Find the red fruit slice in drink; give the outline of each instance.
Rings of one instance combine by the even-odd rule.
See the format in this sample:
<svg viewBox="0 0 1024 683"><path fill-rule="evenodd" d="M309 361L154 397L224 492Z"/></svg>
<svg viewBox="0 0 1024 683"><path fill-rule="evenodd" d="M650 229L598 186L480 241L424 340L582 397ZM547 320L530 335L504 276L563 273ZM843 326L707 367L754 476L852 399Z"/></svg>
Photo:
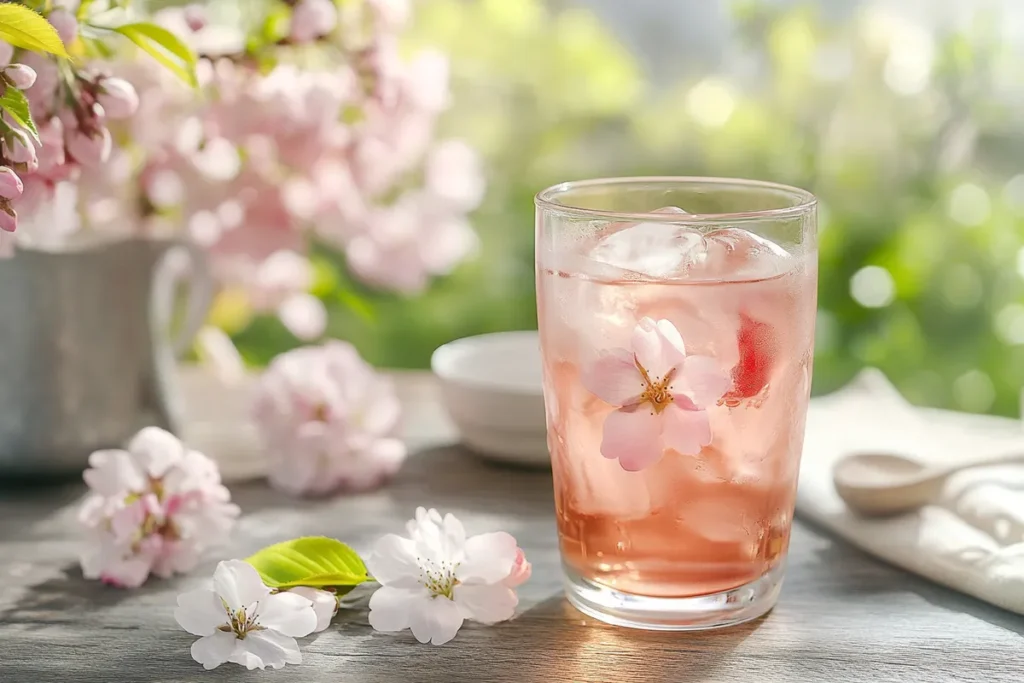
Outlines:
<svg viewBox="0 0 1024 683"><path fill-rule="evenodd" d="M759 394L767 385L770 377L773 360L777 352L778 340L771 326L740 313L741 323L738 338L739 361L732 371L733 387L723 398L721 402L731 407L738 405L742 400L751 398Z"/></svg>

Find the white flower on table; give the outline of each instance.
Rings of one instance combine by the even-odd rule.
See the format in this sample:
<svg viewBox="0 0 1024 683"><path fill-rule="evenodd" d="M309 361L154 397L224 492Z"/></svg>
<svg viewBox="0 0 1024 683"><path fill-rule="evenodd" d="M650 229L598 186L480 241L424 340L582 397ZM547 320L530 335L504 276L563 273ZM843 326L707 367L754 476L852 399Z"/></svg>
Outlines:
<svg viewBox="0 0 1024 683"><path fill-rule="evenodd" d="M239 560L219 562L213 577L213 590L201 589L179 595L174 619L188 632L202 637L191 646L191 656L208 670L230 661L244 666L249 669L280 668L287 664L301 664L301 654L295 639L311 634L318 627L318 618L311 600L292 592L273 593L262 581L258 573L251 565Z"/></svg>
<svg viewBox="0 0 1024 683"><path fill-rule="evenodd" d="M437 511L418 508L416 518L407 523L408 538L389 533L378 541L366 562L370 573L382 586L370 598L369 622L375 630L393 632L409 629L420 643L444 644L454 638L466 618L489 624L511 619L519 600L513 589L528 578L530 568L512 536L504 532L488 533L466 538L462 523L450 513L442 518Z"/></svg>
<svg viewBox="0 0 1024 683"><path fill-rule="evenodd" d="M333 592L306 586L300 586L289 589L289 592L302 596L311 602L317 618L317 625L313 632L320 632L326 629L339 608L338 596Z"/></svg>

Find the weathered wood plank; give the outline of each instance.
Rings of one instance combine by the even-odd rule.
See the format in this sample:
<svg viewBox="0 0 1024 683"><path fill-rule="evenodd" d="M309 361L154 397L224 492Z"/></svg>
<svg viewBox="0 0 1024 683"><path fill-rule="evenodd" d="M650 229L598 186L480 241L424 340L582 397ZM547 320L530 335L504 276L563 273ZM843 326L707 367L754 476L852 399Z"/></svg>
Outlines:
<svg viewBox="0 0 1024 683"><path fill-rule="evenodd" d="M399 530L418 504L434 506L460 515L471 533L505 528L518 538L535 567L533 579L520 590L522 614L512 622L492 627L467 626L445 647L421 646L408 633L396 636L373 633L361 608L344 614L328 631L302 641L305 664L266 674L268 680L295 683L554 681L606 682L679 681L773 683L787 681L884 682L1019 681L1024 667L1024 619L892 569L802 523L795 527L789 570L780 605L766 618L729 630L696 634L641 632L610 627L579 615L561 597L549 474L487 465L457 447L429 446L452 436L433 402L429 385L418 379L405 384L410 403L410 439L422 448L389 488L366 495L321 501L295 501L256 482L232 487L244 514L231 546L212 557L192 575L168 581L154 580L135 592L121 591L83 580L77 567L75 514L81 486L0 491L0 682L164 682L249 680L254 675L230 664L206 673L187 654L193 637L178 628L172 618L176 594L207 582L217 559L244 556L267 544L302 534L334 534L365 552L381 533Z"/></svg>

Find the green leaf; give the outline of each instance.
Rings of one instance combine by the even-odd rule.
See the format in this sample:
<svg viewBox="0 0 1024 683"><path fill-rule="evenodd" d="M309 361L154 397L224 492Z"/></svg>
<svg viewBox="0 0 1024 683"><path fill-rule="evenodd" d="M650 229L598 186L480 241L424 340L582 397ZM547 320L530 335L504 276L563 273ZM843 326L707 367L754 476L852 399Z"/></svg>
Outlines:
<svg viewBox="0 0 1024 683"><path fill-rule="evenodd" d="M142 22L122 25L111 29L123 35L192 87L197 85L195 71L196 57L189 47L170 31L152 23Z"/></svg>
<svg viewBox="0 0 1024 683"><path fill-rule="evenodd" d="M0 107L17 124L28 132L37 143L39 142L38 131L30 113L29 104L23 92L8 84L0 98Z"/></svg>
<svg viewBox="0 0 1024 683"><path fill-rule="evenodd" d="M55 29L46 19L36 12L22 5L6 3L0 5L0 38L13 46L35 52L51 53L59 57L68 58L69 56Z"/></svg>
<svg viewBox="0 0 1024 683"><path fill-rule="evenodd" d="M338 587L352 587L371 580L367 573L367 568L357 553L347 545L335 539L323 537L305 537L268 546L245 560L259 572L265 584L273 588L290 588L300 586L308 586L317 588Z"/></svg>

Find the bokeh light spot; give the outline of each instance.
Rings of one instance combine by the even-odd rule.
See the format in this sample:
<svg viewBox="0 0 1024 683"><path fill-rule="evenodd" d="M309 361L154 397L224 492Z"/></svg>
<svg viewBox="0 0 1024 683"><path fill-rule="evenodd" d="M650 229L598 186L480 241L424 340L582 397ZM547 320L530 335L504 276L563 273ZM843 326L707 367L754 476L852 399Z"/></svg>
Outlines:
<svg viewBox="0 0 1024 683"><path fill-rule="evenodd" d="M953 399L959 407L970 412L985 412L991 407L995 399L995 388L991 379L987 374L977 369L972 369L956 379L953 384Z"/></svg>
<svg viewBox="0 0 1024 683"><path fill-rule="evenodd" d="M850 292L853 299L862 306L868 308L881 308L889 305L895 299L895 283L889 271L881 266L867 266L862 268L851 277L850 284Z"/></svg>

